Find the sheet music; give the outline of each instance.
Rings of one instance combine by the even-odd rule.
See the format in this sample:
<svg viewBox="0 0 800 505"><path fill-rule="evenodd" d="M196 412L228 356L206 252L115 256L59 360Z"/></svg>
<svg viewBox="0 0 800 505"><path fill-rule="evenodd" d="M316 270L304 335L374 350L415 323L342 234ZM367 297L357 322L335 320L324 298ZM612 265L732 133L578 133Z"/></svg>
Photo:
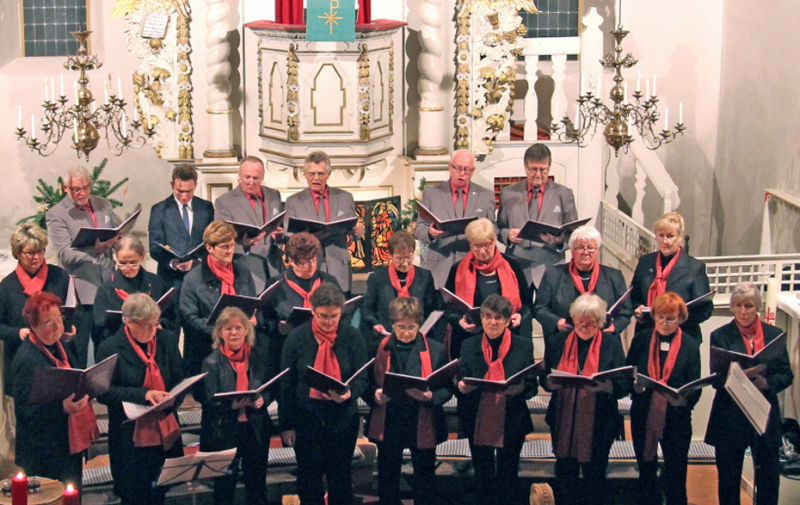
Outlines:
<svg viewBox="0 0 800 505"><path fill-rule="evenodd" d="M727 379L725 383L725 388L740 408L759 435L763 435L767 427L771 406L769 402L747 376L738 363L734 362L730 365Z"/></svg>

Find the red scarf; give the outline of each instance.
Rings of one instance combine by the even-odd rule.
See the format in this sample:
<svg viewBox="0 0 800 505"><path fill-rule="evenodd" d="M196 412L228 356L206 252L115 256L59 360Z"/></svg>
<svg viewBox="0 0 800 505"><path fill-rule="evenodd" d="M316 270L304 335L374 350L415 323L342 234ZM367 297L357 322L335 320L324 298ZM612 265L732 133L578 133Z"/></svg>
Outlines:
<svg viewBox="0 0 800 505"><path fill-rule="evenodd" d="M662 438L668 404L666 396L657 392L653 392L651 397L647 420L644 453L643 457L644 461L653 461L657 456L658 443ZM648 376L653 379L665 385L672 373L680 349L682 337L682 331L679 327L673 338L662 371L660 361L660 347L661 341L659 333L654 330L651 338L648 362Z"/></svg>
<svg viewBox="0 0 800 505"><path fill-rule="evenodd" d="M506 415L506 396L482 391L476 418L473 440L474 445L504 448L504 427ZM508 353L511 345L511 331L506 327L502 336L496 360L492 361L492 349L488 337L484 332L481 345L484 359L489 368L483 379L494 381L501 381L506 379L503 361Z"/></svg>
<svg viewBox="0 0 800 505"><path fill-rule="evenodd" d="M85 211L89 213L92 222L94 227L97 228L98 224L95 213L94 212L90 200L87 200L87 201L86 205L82 207L78 207L81 211Z"/></svg>
<svg viewBox="0 0 800 505"><path fill-rule="evenodd" d="M218 262L209 254L207 257L207 263L211 271L221 282L221 294L236 294L234 286L234 272L232 262L225 266L222 265Z"/></svg>
<svg viewBox="0 0 800 505"><path fill-rule="evenodd" d="M557 429L553 440L554 451L557 458L575 458L580 463L588 463L591 459L595 414L596 394L589 391L584 388L562 388L558 394L557 403ZM579 362L577 333L573 330L567 338L557 370L577 374ZM602 341L602 332L598 329L588 352L581 375L590 376L599 371L599 360Z"/></svg>
<svg viewBox="0 0 800 505"><path fill-rule="evenodd" d="M229 349L224 345L220 346L219 350L228 360L237 375L236 386L236 391L249 391L249 385L248 371L250 352L250 345L245 341L240 349L234 352ZM245 406L239 409L238 421L244 423L247 419Z"/></svg>
<svg viewBox="0 0 800 505"><path fill-rule="evenodd" d="M655 300L659 295L666 292L666 285L667 279L681 254L682 247L678 247L677 251L667 266L662 271L662 255L659 251L657 254L656 269L656 276L649 288L648 293L647 306L652 307Z"/></svg>
<svg viewBox="0 0 800 505"><path fill-rule="evenodd" d="M433 449L436 445L435 430L432 409L428 404L420 403L417 422L417 449ZM375 404L370 414L369 429L369 437L374 440L383 441L384 435L386 412L386 405ZM374 375L377 386L382 387L385 373L390 370L391 354L385 348L390 336L386 336L382 341L378 349L374 369ZM427 378L432 372L432 366L429 348L424 335L419 333L417 338L422 338L426 349L419 353L421 365L421 378Z"/></svg>
<svg viewBox="0 0 800 505"><path fill-rule="evenodd" d="M31 278L18 262L15 272L19 281L23 288L23 293L30 297L42 291L46 281L48 270L48 266L46 262L40 267L38 272Z"/></svg>
<svg viewBox="0 0 800 505"><path fill-rule="evenodd" d="M756 319L755 323L748 327L743 327L736 321L736 325L742 336L746 351L751 356L763 349L765 346L765 341L763 331L762 323L760 319Z"/></svg>
<svg viewBox="0 0 800 505"><path fill-rule="evenodd" d="M341 372L339 366L338 360L332 348L337 336L336 330L330 332L324 331L318 326L315 318L312 318L312 329L314 336L318 343L318 348L313 368L341 381ZM326 400L331 400L330 396L311 387L309 397L313 399Z"/></svg>
<svg viewBox="0 0 800 505"><path fill-rule="evenodd" d="M591 276L589 282L588 288L586 290L584 287L583 281L580 276L580 272L575 264L574 258L569 264L569 273L574 285L580 294L583 294L587 292L592 293L595 291L596 285L599 277L600 269L600 265L596 262L594 263Z"/></svg>
<svg viewBox="0 0 800 505"><path fill-rule="evenodd" d="M303 308L312 308L310 297L314 292L321 284L321 278L318 278L312 285L308 292L304 290L296 283L288 279L288 273L285 273L284 275L287 285L294 291L300 295L303 299Z"/></svg>
<svg viewBox="0 0 800 505"><path fill-rule="evenodd" d="M477 272L497 273L501 288L502 295L511 301L515 313L519 311L522 305L518 280L512 268L499 251L495 249L495 253L490 263L482 265L475 258L471 250L459 264L456 271L455 286L455 294L468 303L474 303L475 292L477 284Z"/></svg>
<svg viewBox="0 0 800 505"><path fill-rule="evenodd" d="M114 288L117 295L124 303L130 295L131 294L122 289L118 288ZM114 277L115 273L112 273L112 282L114 281ZM150 296L152 292L147 292L147 295Z"/></svg>
<svg viewBox="0 0 800 505"><path fill-rule="evenodd" d="M330 222L330 212L329 193L327 185L324 190L320 193L312 190L311 192L315 205L315 210L318 216L319 212L319 206L321 199L324 203L325 209L325 222Z"/></svg>
<svg viewBox="0 0 800 505"><path fill-rule="evenodd" d="M404 287L400 282L394 263L392 261L388 267L389 278L392 286L397 292L397 297L409 297L411 296L409 292L410 287L413 282L415 274L415 268L412 264L406 275L406 281Z"/></svg>
<svg viewBox="0 0 800 505"><path fill-rule="evenodd" d="M161 445L165 450L169 450L181 435L180 428L173 413L160 412L136 420L133 438L136 447L148 447ZM166 387L159 368L155 360L156 352L156 337L146 343L146 353L142 351L138 342L131 336L128 325L124 326L125 333L134 351L146 366L145 378L142 388L149 390L166 391Z"/></svg>
<svg viewBox="0 0 800 505"><path fill-rule="evenodd" d="M248 193L245 193L253 210L255 211L257 202L260 200L262 209L262 224L266 222L266 208L265 201L263 196L263 192L260 188L258 195L252 195Z"/></svg>
<svg viewBox="0 0 800 505"><path fill-rule="evenodd" d="M70 448L71 454L79 453L87 449L99 436L99 431L95 414L90 401L80 410L68 416L68 428ZM58 352L62 359L57 359L44 345L38 338L32 330L29 336L31 342L47 359L47 360L58 368L70 368L67 355L60 341L56 341ZM74 398L75 401L80 398Z"/></svg>

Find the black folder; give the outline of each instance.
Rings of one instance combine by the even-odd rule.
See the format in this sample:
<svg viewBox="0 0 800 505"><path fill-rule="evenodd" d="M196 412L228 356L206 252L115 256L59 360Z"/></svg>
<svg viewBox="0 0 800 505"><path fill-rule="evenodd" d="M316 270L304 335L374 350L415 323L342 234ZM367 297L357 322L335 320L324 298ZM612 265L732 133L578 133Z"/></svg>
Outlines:
<svg viewBox="0 0 800 505"><path fill-rule="evenodd" d="M783 332L758 352L752 356L746 354L711 346L710 351L710 371L713 373L727 373L729 367L732 362L738 362L742 369L748 369L760 364L766 364L775 359L781 357L787 348L787 333Z"/></svg>
<svg viewBox="0 0 800 505"><path fill-rule="evenodd" d="M332 390L338 394L344 394L349 390L350 384L353 380L366 371L374 362L376 358L372 358L351 376L347 381L343 382L328 375L309 366L307 368L304 379L311 387L325 394Z"/></svg>
<svg viewBox="0 0 800 505"><path fill-rule="evenodd" d="M358 222L358 216L330 222L323 222L315 220L311 220L294 217L289 217L287 233L295 233L306 232L317 235L322 233L326 236L343 235L348 235Z"/></svg>
<svg viewBox="0 0 800 505"><path fill-rule="evenodd" d="M246 237L255 237L264 232L269 234L282 225L286 210L276 215L260 227L247 223L232 221L226 221L235 228L237 235L237 240L241 241Z"/></svg>
<svg viewBox="0 0 800 505"><path fill-rule="evenodd" d="M174 257L175 260L179 263L184 263L193 260L201 260L206 254L205 244L201 243L194 248L184 254L178 254L167 246L157 243L153 243L154 246L165 251Z"/></svg>
<svg viewBox="0 0 800 505"><path fill-rule="evenodd" d="M599 382L605 380L613 380L619 378L633 378L636 370L634 366L627 366L596 373L590 376L584 376L561 371L553 369L548 378L551 382L566 387L573 387L577 388L589 386L595 386Z"/></svg>
<svg viewBox="0 0 800 505"><path fill-rule="evenodd" d="M406 393L406 389L417 389L424 392L442 387L450 383L458 371L461 362L457 359L448 363L442 367L434 371L426 378L388 372L384 374L383 388L383 393L393 399L410 399Z"/></svg>
<svg viewBox="0 0 800 505"><path fill-rule="evenodd" d="M171 288L159 298L156 302L159 307L163 313L175 300L176 292L175 288ZM111 314L122 315L122 310L107 310L106 313Z"/></svg>
<svg viewBox="0 0 800 505"><path fill-rule="evenodd" d="M693 300L686 302L687 309L690 309L693 305L710 297L712 297L716 294L716 290L712 290L707 293L698 297ZM646 314L651 315L651 307L643 306L641 311L643 315Z"/></svg>
<svg viewBox="0 0 800 505"><path fill-rule="evenodd" d="M531 220L527 221L518 234L518 238L538 242L542 242L541 234L549 234L554 236L558 236L564 233L569 234L577 228L586 224L592 219L586 218L559 225L554 225Z"/></svg>
<svg viewBox="0 0 800 505"><path fill-rule="evenodd" d="M85 370L68 368L38 367L33 370L30 393L30 403L35 404L40 404L64 400L75 392L75 399L79 399L86 395L90 398L95 398L107 391L116 366L118 355L114 354L108 358Z"/></svg>
<svg viewBox="0 0 800 505"><path fill-rule="evenodd" d="M242 295L222 294L216 303L205 324L214 325L219 316L224 309L228 307L236 307L242 310L246 315L250 316L254 315L256 311L262 308L266 303L278 290L280 283L276 282L265 289L261 294L256 297Z"/></svg>
<svg viewBox="0 0 800 505"><path fill-rule="evenodd" d="M131 422L149 415L180 406L175 404L178 397L188 390L196 383L207 375L207 372L184 379L169 392L169 396L160 402L152 406L137 404L126 402L122 402L123 408L125 413L128 418L124 423Z"/></svg>
<svg viewBox="0 0 800 505"><path fill-rule="evenodd" d="M266 390L278 384L280 379L291 369L287 368L281 372L270 380L255 390L241 391L237 391L218 393L213 396L212 399L217 400L223 400L232 402L244 399L257 399L257 397L262 395Z"/></svg>
<svg viewBox="0 0 800 505"><path fill-rule="evenodd" d="M718 374L713 374L688 383L677 389L670 387L643 374L636 373L636 384L645 388L676 398L684 396L693 391L707 386L713 384L717 379Z"/></svg>
<svg viewBox="0 0 800 505"><path fill-rule="evenodd" d="M480 311L480 307L474 307L470 304L445 288L439 288L446 305L459 314L466 316L468 322L480 326L481 324Z"/></svg>
<svg viewBox="0 0 800 505"><path fill-rule="evenodd" d="M119 235L126 234L132 230L138 217L143 209L137 209L131 216L118 226L114 228L86 227L81 228L72 243L72 248L78 248L88 246L93 246L97 240L102 242L107 241Z"/></svg>
<svg viewBox="0 0 800 505"><path fill-rule="evenodd" d="M484 379L470 377L466 377L462 379L465 385L476 387L481 390L486 392L498 394L504 393L509 389L519 384L527 377L531 375L539 375L544 369L544 361L540 360L518 372L505 380L501 381L492 381Z"/></svg>
<svg viewBox="0 0 800 505"><path fill-rule="evenodd" d="M75 284L75 276L70 274L68 285L66 299L61 307L64 328L66 332L70 332L76 320L77 312L80 302Z"/></svg>
<svg viewBox="0 0 800 505"><path fill-rule="evenodd" d="M477 216L467 217L445 220L443 220L434 215L427 207L418 201L417 204L417 210L420 217L429 222L436 225L436 228L451 235L460 235L465 233L465 230L468 224L478 218Z"/></svg>

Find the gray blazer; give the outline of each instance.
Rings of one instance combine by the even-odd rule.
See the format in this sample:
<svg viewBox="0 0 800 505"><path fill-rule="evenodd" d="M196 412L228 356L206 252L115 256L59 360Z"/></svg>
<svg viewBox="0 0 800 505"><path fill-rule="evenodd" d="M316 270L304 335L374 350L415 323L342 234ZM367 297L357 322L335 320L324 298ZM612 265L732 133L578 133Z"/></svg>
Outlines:
<svg viewBox="0 0 800 505"><path fill-rule="evenodd" d="M115 267L111 249L97 257L93 246L88 246L77 249L71 247L72 242L82 227L94 227L90 214L77 208L71 199L67 196L46 212L47 229L50 242L56 249L59 263L68 273L76 277L75 284L81 304L92 305L99 285L110 279ZM117 227L119 222L108 199L90 195L89 199L99 227Z"/></svg>
<svg viewBox="0 0 800 505"><path fill-rule="evenodd" d="M501 193L498 215L499 240L508 247L506 253L516 259L525 272L528 281L538 286L547 266L559 263L564 261L564 245L555 246L541 242L524 240L520 244L508 241L509 229L520 228L530 219L527 198L527 181L524 180L504 188ZM545 189L541 211L537 220L548 224L561 225L578 219L572 189L549 180Z"/></svg>
<svg viewBox="0 0 800 505"><path fill-rule="evenodd" d="M276 276L283 271L283 262L281 250L272 240L271 235L267 234L262 242L254 245L246 251L241 245L237 244L236 249L236 255L245 255L243 261L252 274L257 292L263 291L267 278ZM260 205L253 209L245 193L240 186L217 198L214 203L215 213L215 219L240 222L260 226L264 224L263 215ZM265 201L267 221L271 219L281 211L281 196L277 190L261 186Z"/></svg>
<svg viewBox="0 0 800 505"><path fill-rule="evenodd" d="M337 235L339 236L328 237L321 241L323 250L322 254L321 269L335 277L341 288L345 292L351 291L352 277L351 258L346 235ZM286 205L286 215L284 228L288 228L288 218L293 217L310 220L318 219L311 190L307 188L287 198ZM329 196L330 220L336 221L357 216L353 197L349 192L328 186Z"/></svg>
<svg viewBox="0 0 800 505"><path fill-rule="evenodd" d="M415 226L414 235L419 241L428 245L425 268L432 272L437 289L445 285L451 266L462 259L469 250L469 244L464 234L452 236L445 234L437 239L432 239L428 231L431 223L419 216ZM453 204L450 181L446 180L437 184L426 186L422 196L422 202L429 210L441 220L457 218ZM468 190L467 205L464 216L474 216L487 218L495 224L495 204L493 191L471 182Z"/></svg>

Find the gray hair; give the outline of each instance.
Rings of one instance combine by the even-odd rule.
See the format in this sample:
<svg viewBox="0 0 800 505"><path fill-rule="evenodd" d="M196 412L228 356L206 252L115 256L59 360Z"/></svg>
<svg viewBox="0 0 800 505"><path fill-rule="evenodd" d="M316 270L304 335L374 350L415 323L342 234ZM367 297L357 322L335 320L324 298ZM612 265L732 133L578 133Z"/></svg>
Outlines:
<svg viewBox="0 0 800 505"><path fill-rule="evenodd" d="M325 162L327 170L329 173L331 170L331 166L329 156L325 152L317 150L310 153L306 157L304 170L308 170L307 169L309 163L319 164Z"/></svg>
<svg viewBox="0 0 800 505"><path fill-rule="evenodd" d="M756 285L750 282L739 282L734 288L730 296L730 308L733 309L734 305L739 302L748 300L753 302L757 310L761 310L762 306L762 298L760 290Z"/></svg>
<svg viewBox="0 0 800 505"><path fill-rule="evenodd" d="M571 250L574 244L579 240L590 241L594 241L597 248L599 249L602 244L602 238L600 233L594 226L588 225L584 225L574 230L569 239L568 245Z"/></svg>
<svg viewBox="0 0 800 505"><path fill-rule="evenodd" d="M122 315L125 320L139 322L148 322L157 319L161 316L161 310L158 305L151 297L144 293L133 293L124 302L122 306Z"/></svg>
<svg viewBox="0 0 800 505"><path fill-rule="evenodd" d="M465 232L468 242L471 244L478 242L486 241L490 240L495 241L497 237L496 238L495 226L488 218L479 218L469 223L466 228Z"/></svg>
<svg viewBox="0 0 800 505"><path fill-rule="evenodd" d="M85 178L91 181L91 176L85 167L81 166L76 166L68 170L65 175L65 182L68 187L71 183L72 179L76 177L81 178Z"/></svg>
<svg viewBox="0 0 800 505"><path fill-rule="evenodd" d="M220 314L215 324L212 334L213 341L212 348L217 349L223 345L224 341L221 336L222 330L225 326L233 320L238 319L244 327L246 332L246 342L252 347L255 342L255 332L252 324L250 320L242 310L236 307L226 307Z"/></svg>
<svg viewBox="0 0 800 505"><path fill-rule="evenodd" d="M145 250L143 245L141 241L137 238L130 235L126 235L121 237L117 243L114 248L116 252L127 250L131 250L135 252L140 256L145 256Z"/></svg>
<svg viewBox="0 0 800 505"><path fill-rule="evenodd" d="M594 318L599 326L602 326L606 319L607 303L598 296L592 293L584 293L577 298L572 304L570 308L570 315L574 322L577 318L584 317L589 317Z"/></svg>
<svg viewBox="0 0 800 505"><path fill-rule="evenodd" d="M23 249L28 245L32 245L38 250L47 248L48 242L48 238L46 232L41 227L34 223L28 222L20 225L14 232L11 237L10 242L13 258L18 259Z"/></svg>
<svg viewBox="0 0 800 505"><path fill-rule="evenodd" d="M474 165L476 160L474 153L468 149L464 148L457 150L453 152L450 159L450 163L452 164L453 160L457 157L461 155L468 155L471 160L472 160L472 164Z"/></svg>

